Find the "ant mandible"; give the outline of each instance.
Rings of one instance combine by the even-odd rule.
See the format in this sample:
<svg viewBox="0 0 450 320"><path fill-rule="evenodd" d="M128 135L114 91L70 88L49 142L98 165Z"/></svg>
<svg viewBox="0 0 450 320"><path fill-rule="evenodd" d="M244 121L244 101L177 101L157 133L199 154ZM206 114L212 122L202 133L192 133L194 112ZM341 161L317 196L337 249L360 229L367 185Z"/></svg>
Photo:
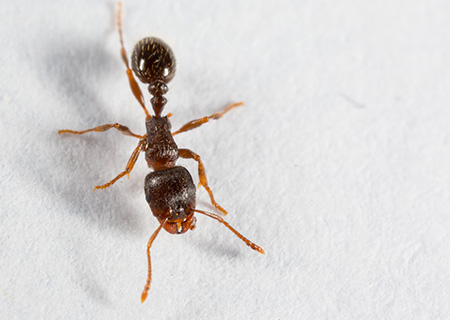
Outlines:
<svg viewBox="0 0 450 320"><path fill-rule="evenodd" d="M176 166L176 162L179 157L194 160L198 163L199 185L203 186L208 193L212 204L226 216L227 212L215 200L212 192L208 185L204 167L199 155L188 149L179 148L173 139L174 135L196 128L212 119L216 120L221 118L228 111L244 103L236 103L228 106L224 111L205 117L188 122L177 131L171 133L170 115L160 116L167 101L163 95L168 91L167 85L175 75L175 57L170 47L160 39L153 37L148 37L141 40L136 44L131 56L131 63L132 69L130 69L126 52L124 48L121 21L121 4L119 3L117 18L117 23L120 39L122 59L126 67L126 71L132 92L146 114L146 126L147 134L139 135L134 133L127 127L118 123L101 125L91 129L81 131L65 130L59 130L58 134L67 133L79 135L89 132L103 132L113 128L124 134L140 139L127 164L125 170L109 182L100 186L96 186L94 190L107 188L124 176L130 174L141 151L145 152L145 156L148 166L154 170L146 176L144 187L146 198L154 216L158 219L159 225L150 238L147 244L148 272L147 280L141 296L141 303L146 300L151 281L151 268L150 249L153 242L162 228L172 234L182 234L195 228L196 219L193 212L201 213L222 223L251 248L262 254L266 254L260 246L251 242L232 227L220 215L196 209L196 188L189 172L183 166ZM145 106L143 95L133 75L133 71L139 80L148 85L149 92L152 96L151 102L155 116L150 115Z"/></svg>

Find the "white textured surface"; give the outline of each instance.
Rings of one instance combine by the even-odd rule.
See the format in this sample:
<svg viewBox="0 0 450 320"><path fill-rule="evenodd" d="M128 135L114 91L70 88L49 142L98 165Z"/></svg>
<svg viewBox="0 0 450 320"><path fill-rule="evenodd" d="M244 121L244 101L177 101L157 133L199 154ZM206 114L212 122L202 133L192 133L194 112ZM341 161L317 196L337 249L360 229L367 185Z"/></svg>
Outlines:
<svg viewBox="0 0 450 320"><path fill-rule="evenodd" d="M225 228L207 217L198 217L197 230L178 237L161 232L152 250L153 284L146 304L139 302L147 271L145 244L157 225L143 197L143 179L148 170L142 157L128 180L124 179L106 191L92 192L94 186L108 181L123 169L137 141L116 132L58 137L57 128L85 129L104 123L122 122L137 132L143 132L144 114L130 93L120 57L118 37L114 24L115 4L109 1L1 1L0 5L0 37L2 45L0 60L0 319L448 319L450 312L450 72L450 4L447 0L313 1L157 1L129 1L124 4L124 36L128 53L140 38L150 35L162 37L171 45L178 60L177 74L170 86L167 108L175 128L192 119L218 111L231 102L243 100L247 105L219 120L177 137L178 144L202 155L211 186L219 203L229 210L228 222L265 249L266 257L251 251ZM198 191L198 207L211 210L205 191ZM197 178L194 162L180 161Z"/></svg>

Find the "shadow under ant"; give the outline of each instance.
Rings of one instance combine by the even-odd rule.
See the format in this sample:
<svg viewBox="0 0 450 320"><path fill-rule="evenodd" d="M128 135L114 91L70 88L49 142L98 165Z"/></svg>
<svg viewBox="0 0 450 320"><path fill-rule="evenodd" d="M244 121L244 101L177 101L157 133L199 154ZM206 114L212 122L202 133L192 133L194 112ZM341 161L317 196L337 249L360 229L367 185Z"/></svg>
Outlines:
<svg viewBox="0 0 450 320"><path fill-rule="evenodd" d="M88 135L76 140L71 140L72 145L67 145L68 138L58 136L56 127L51 129L51 139L55 139L57 144L61 149L59 160L55 165L66 166L67 182L58 186L58 194L70 208L82 217L98 223L101 229L108 225L119 231L134 234L145 233L140 216L135 206L127 199L117 196L118 186L114 186L110 192L96 191L100 195L92 197L94 186L112 177L117 173L107 170L93 173L86 169L85 158L90 162L111 159L118 159L123 153L123 148L117 148L114 142L113 132L109 135L98 137L94 135ZM58 46L51 44L49 53L44 62L49 73L49 78L55 80L49 83L48 89L63 97L68 106L76 111L76 117L88 126L102 123L107 119L111 118L108 111L108 103L100 99L98 95L90 84L100 82L109 76L110 71L121 67L113 57L111 52L106 52L104 42L95 42L77 38L65 41L64 45ZM136 184L138 177L125 182ZM115 169L119 172L126 162ZM99 157L91 155L100 153ZM140 178L139 185L144 182ZM80 160L80 153L84 154ZM97 209L93 213L92 208ZM105 197L107 202L105 207Z"/></svg>

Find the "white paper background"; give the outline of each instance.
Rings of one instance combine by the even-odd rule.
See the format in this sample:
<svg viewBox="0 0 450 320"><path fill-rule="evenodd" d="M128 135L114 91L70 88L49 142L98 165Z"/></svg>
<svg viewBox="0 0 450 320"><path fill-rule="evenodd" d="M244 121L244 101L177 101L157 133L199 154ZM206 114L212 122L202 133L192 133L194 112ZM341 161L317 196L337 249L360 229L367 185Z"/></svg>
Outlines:
<svg viewBox="0 0 450 320"><path fill-rule="evenodd" d="M226 219L247 237L264 247L268 255L257 255L218 222L199 216L196 230L177 237L162 231L152 249L153 283L147 302L141 306L139 298L147 275L146 242L157 226L143 195L143 180L148 171L143 156L130 176L104 191L93 192L93 186L107 182L123 169L138 141L115 132L59 137L56 129L83 129L106 123L120 122L138 133L144 133L144 114L130 92L119 52L119 41L114 23L115 3L110 1L21 1L0 2L0 142L0 319L448 319L450 308L450 198L450 90L450 3L444 0L312 1L125 1L124 6L124 39L129 54L140 37L159 36L171 45L177 58L177 75L170 84L166 112L171 112L174 129L187 121L219 111L231 102L244 101L246 105L194 131L175 137L180 147L188 147L201 155L218 202L231 212ZM204 190L198 190L198 208L212 210ZM195 162L180 160L198 181Z"/></svg>

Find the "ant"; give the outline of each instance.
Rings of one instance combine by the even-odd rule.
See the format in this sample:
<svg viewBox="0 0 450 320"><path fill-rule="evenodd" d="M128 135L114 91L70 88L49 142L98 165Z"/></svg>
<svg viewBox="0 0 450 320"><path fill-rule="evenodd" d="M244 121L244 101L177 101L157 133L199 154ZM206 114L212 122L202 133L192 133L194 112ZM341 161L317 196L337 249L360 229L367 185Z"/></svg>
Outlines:
<svg viewBox="0 0 450 320"><path fill-rule="evenodd" d="M188 149L179 148L173 139L174 135L196 128L209 121L219 119L230 110L244 103L233 103L223 111L188 122L177 131L171 133L170 115L160 116L167 100L163 95L168 91L168 84L174 76L176 67L175 57L170 47L159 38L149 37L140 40L135 46L131 56L131 63L132 69L130 69L126 52L124 48L121 21L121 2L117 14L117 24L121 47L121 57L126 67L126 71L131 89L133 94L142 107L146 115L146 126L147 134L141 135L135 134L127 127L118 123L112 124L106 124L82 131L64 130L59 130L58 134L67 133L79 135L89 132L103 132L113 128L122 133L139 139L138 145L133 152L123 172L109 182L100 186L96 186L94 190L107 188L124 176L130 174L141 152L145 152L145 158L149 167L154 170L146 176L144 187L146 198L153 214L157 218L159 225L150 238L147 244L148 276L141 298L141 303L146 300L151 281L151 268L150 247L162 228L172 234L182 234L195 228L196 220L194 213L200 213L216 220L223 224L252 249L260 253L265 254L263 249L246 238L233 228L220 215L196 209L196 189L189 171L181 166L177 166L176 162L179 157L194 160L198 163L199 185L203 186L208 193L212 204L224 215L228 213L215 200L212 192L208 185L204 167L199 155ZM133 75L133 71L139 80L148 85L149 93L154 97L150 99L154 113L153 117L146 109L143 96L138 84Z"/></svg>

